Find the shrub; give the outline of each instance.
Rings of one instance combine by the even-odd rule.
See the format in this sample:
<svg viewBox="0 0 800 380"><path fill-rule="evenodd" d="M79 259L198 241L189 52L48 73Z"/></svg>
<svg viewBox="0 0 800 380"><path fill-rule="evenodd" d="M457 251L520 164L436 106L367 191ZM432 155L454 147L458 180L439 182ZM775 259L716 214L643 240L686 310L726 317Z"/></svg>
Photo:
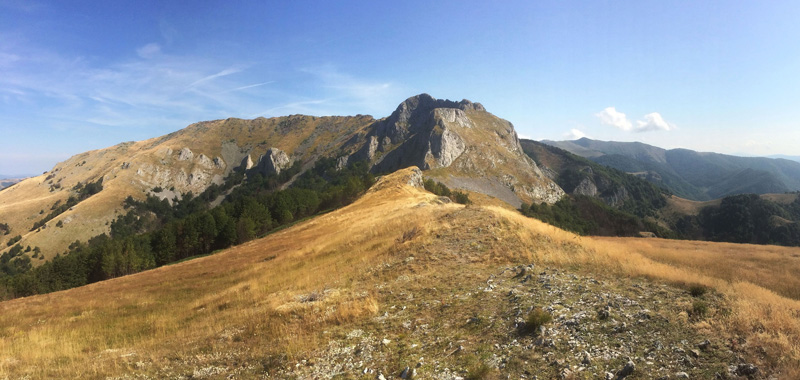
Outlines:
<svg viewBox="0 0 800 380"><path fill-rule="evenodd" d="M708 308L707 304L703 301L699 300L695 300L692 305L692 315L696 317L700 317L704 316L707 312Z"/></svg>
<svg viewBox="0 0 800 380"><path fill-rule="evenodd" d="M454 191L450 197L451 199L457 203L463 204L467 205L472 203L469 198L468 194L458 191Z"/></svg>
<svg viewBox="0 0 800 380"><path fill-rule="evenodd" d="M527 316L523 327L521 331L524 334L530 334L534 335L538 334L540 327L544 326L552 321L552 315L546 311L542 309L537 307L532 310Z"/></svg>
<svg viewBox="0 0 800 380"><path fill-rule="evenodd" d="M468 380L481 380L488 379L490 375L492 368L485 363L480 363L479 365L469 371L469 373L466 378Z"/></svg>
<svg viewBox="0 0 800 380"><path fill-rule="evenodd" d="M13 245L19 241L21 240L21 235L18 235L12 238L6 243L9 247Z"/></svg>
<svg viewBox="0 0 800 380"><path fill-rule="evenodd" d="M447 186L442 183L435 181L431 179L425 179L423 182L424 188L428 191L434 194L441 196L445 196L449 198L453 201L457 203L464 204L471 204L471 201L469 199L468 194L458 191L451 191Z"/></svg>
<svg viewBox="0 0 800 380"><path fill-rule="evenodd" d="M700 297L704 295L707 291L707 289L705 286L698 284L692 284L689 289L689 291L692 297Z"/></svg>

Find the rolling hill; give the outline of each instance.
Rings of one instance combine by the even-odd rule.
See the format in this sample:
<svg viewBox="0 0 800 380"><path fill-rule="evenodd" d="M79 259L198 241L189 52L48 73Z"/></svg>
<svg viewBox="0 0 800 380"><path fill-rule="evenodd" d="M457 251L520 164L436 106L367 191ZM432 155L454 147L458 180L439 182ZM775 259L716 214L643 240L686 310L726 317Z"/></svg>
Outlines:
<svg viewBox="0 0 800 380"><path fill-rule="evenodd" d="M587 158L598 163L630 173L634 173L654 183L664 187L677 195L691 200L704 201L737 194L750 193L762 194L787 192L800 190L800 163L784 159L775 159L759 157L741 157L712 153L697 152L685 149L674 149L668 150L636 142L614 142L600 141L583 138L575 141L542 141L546 144L558 147Z"/></svg>

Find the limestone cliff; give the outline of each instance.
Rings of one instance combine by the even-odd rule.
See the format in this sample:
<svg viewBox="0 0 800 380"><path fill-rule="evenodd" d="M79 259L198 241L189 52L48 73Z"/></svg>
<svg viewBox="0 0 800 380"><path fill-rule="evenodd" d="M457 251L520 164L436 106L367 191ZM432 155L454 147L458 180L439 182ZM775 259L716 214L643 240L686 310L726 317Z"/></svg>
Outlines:
<svg viewBox="0 0 800 380"><path fill-rule="evenodd" d="M410 98L401 103L390 116L373 124L359 149L348 160L371 160L375 172L389 172L409 166L417 166L427 171L426 175L437 178L449 186L483 193L497 197L515 206L519 206L522 201L555 203L564 193L552 180L544 175L535 163L523 152L512 124L487 112L481 104L463 100L459 102L436 99L424 93Z"/></svg>

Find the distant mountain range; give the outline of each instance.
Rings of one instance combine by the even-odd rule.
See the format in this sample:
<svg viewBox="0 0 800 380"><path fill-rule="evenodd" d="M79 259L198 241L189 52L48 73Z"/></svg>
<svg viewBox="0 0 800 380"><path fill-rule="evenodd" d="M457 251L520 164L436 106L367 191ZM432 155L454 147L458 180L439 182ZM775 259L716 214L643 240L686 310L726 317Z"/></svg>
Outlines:
<svg viewBox="0 0 800 380"><path fill-rule="evenodd" d="M742 157L715 153L699 152L686 149L665 149L637 142L623 142L601 141L583 138L571 141L556 141L544 140L543 143L563 149L601 164L634 174L665 188L680 197L698 201L704 201L744 193L762 194L791 192L800 190L800 162L782 158Z"/></svg>
<svg viewBox="0 0 800 380"><path fill-rule="evenodd" d="M13 185L21 181L27 177L23 176L18 176L0 175L0 189L4 189L5 188Z"/></svg>
<svg viewBox="0 0 800 380"><path fill-rule="evenodd" d="M767 156L768 158L785 159L800 162L800 156L796 156L784 155L777 154L779 155L773 155Z"/></svg>

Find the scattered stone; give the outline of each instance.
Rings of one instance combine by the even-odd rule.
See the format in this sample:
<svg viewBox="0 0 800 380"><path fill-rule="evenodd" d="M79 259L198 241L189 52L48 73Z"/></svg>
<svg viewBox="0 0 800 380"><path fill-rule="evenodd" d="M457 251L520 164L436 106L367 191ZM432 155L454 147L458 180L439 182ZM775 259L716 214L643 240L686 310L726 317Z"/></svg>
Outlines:
<svg viewBox="0 0 800 380"><path fill-rule="evenodd" d="M391 342L391 340L384 338L381 342L383 346L390 344Z"/></svg>
<svg viewBox="0 0 800 380"><path fill-rule="evenodd" d="M581 363L582 364L587 366L591 365L591 356L588 352L584 351L583 353L583 357Z"/></svg>
<svg viewBox="0 0 800 380"><path fill-rule="evenodd" d="M757 374L759 370L755 365L747 363L743 363L738 365L735 370L735 374L741 376L751 376Z"/></svg>
<svg viewBox="0 0 800 380"><path fill-rule="evenodd" d="M411 378L411 371L410 367L406 366L400 374L400 378L403 379L408 379L410 376Z"/></svg>
<svg viewBox="0 0 800 380"><path fill-rule="evenodd" d="M698 348L705 351L706 350L709 348L710 348L711 342L707 339L702 342L698 344Z"/></svg>
<svg viewBox="0 0 800 380"><path fill-rule="evenodd" d="M688 374L685 372L677 372L676 374L675 372L675 377L679 379L688 379L690 378Z"/></svg>
<svg viewBox="0 0 800 380"><path fill-rule="evenodd" d="M689 351L691 355L695 358L699 358L700 356L700 351L695 349L693 349Z"/></svg>
<svg viewBox="0 0 800 380"><path fill-rule="evenodd" d="M628 376L634 372L635 368L635 364L632 360L628 360L628 361L625 365L621 370L617 372L617 377L620 379Z"/></svg>

